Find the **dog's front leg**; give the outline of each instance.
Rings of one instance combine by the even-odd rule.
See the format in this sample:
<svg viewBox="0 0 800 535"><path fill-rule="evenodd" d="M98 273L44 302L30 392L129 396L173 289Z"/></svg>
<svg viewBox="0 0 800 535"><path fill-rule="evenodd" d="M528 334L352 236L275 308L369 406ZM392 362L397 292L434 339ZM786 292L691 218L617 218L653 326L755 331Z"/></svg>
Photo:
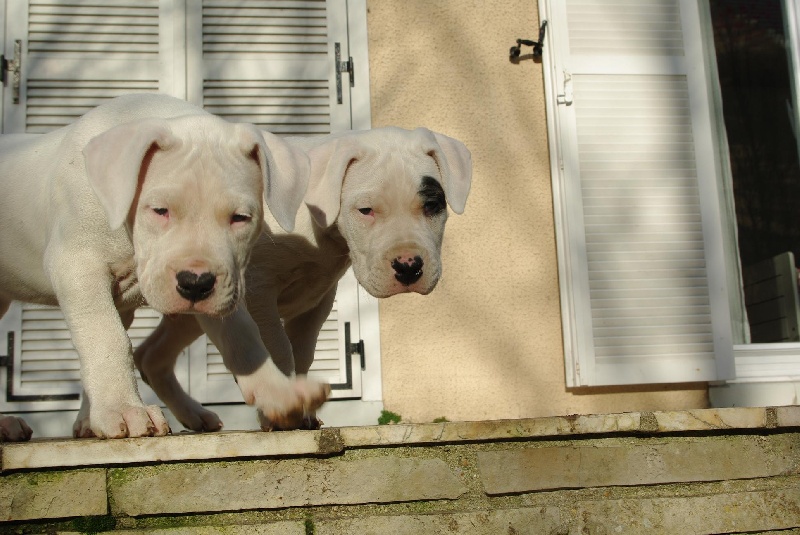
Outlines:
<svg viewBox="0 0 800 535"><path fill-rule="evenodd" d="M290 319L285 322L285 331L291 343L294 362L294 370L298 378L304 378L308 372L314 360L317 341L322 327L330 314L336 295L336 286L333 287L315 307L296 317ZM309 411L304 417L299 426L303 429L319 429L323 422L317 418L314 411ZM266 425L262 416L262 428Z"/></svg>
<svg viewBox="0 0 800 535"><path fill-rule="evenodd" d="M112 277L104 263L92 254L78 258L74 255L60 254L50 264L51 277L58 301L65 318L81 363L81 376L85 397L85 405L73 427L75 437L95 436L103 438L113 438L164 435L169 432L169 425L158 407L144 405L139 395L134 373L131 344L112 298Z"/></svg>
<svg viewBox="0 0 800 535"><path fill-rule="evenodd" d="M260 335L258 326L250 315L243 302L232 315L221 319L198 315L198 321L221 353L225 364L235 377L246 403L255 406L271 425L278 428L297 428L307 414L312 413L324 403L330 392L329 385L301 378L288 377L278 368ZM283 329L275 329L275 337L269 337L270 350L290 351L291 347Z"/></svg>

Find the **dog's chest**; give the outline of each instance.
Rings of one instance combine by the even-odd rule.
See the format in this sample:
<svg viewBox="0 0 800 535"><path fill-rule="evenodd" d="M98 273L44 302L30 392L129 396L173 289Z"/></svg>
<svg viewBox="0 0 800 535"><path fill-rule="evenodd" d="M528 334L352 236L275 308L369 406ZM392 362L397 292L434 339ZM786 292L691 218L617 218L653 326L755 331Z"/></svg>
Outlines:
<svg viewBox="0 0 800 535"><path fill-rule="evenodd" d="M347 243L335 227L323 230L313 225L309 216L301 212L298 216L296 232L290 233L276 232L262 235L254 249L247 272L247 291L248 307L252 309L261 306L254 300L275 299L280 316L286 321L318 306L323 298L333 289L350 265L349 250Z"/></svg>
<svg viewBox="0 0 800 535"><path fill-rule="evenodd" d="M349 266L349 259L338 259L334 261L321 263L307 263L298 265L281 280L278 296L278 306L281 317L287 319L297 316L317 306L325 295L334 288Z"/></svg>

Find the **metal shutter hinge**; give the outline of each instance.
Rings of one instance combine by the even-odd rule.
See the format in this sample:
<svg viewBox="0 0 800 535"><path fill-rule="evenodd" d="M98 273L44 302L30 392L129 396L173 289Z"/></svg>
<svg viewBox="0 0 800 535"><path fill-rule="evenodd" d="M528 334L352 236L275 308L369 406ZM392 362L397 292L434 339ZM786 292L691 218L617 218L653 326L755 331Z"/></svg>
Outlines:
<svg viewBox="0 0 800 535"><path fill-rule="evenodd" d="M342 78L341 79L342 73L347 73L349 76L350 88L354 87L354 63L352 57L348 57L348 61L341 61L341 44L337 42L334 44L336 80L337 100L338 105L343 103Z"/></svg>
<svg viewBox="0 0 800 535"><path fill-rule="evenodd" d="M363 371L365 367L364 344L362 339L357 342L351 342L350 322L345 322L344 327L345 363L345 369L346 381L343 383L337 383L331 384L331 388L335 390L347 390L353 388L353 382L352 353L359 353L361 368Z"/></svg>
<svg viewBox="0 0 800 535"><path fill-rule="evenodd" d="M365 360L364 341L360 340L357 342L350 344L349 352L352 356L352 353L358 353L360 356L360 361L361 369L365 371Z"/></svg>
<svg viewBox="0 0 800 535"><path fill-rule="evenodd" d="M14 349L14 331L8 333L8 337L7 354L0 357L0 367L10 367L12 362Z"/></svg>
<svg viewBox="0 0 800 535"><path fill-rule="evenodd" d="M351 342L350 327L350 323L345 321L345 348L347 359L349 360L353 353L358 353L360 356L360 361L361 369L365 371L365 357L364 340L359 340L356 342Z"/></svg>
<svg viewBox="0 0 800 535"><path fill-rule="evenodd" d="M11 79L13 95L13 103L18 104L20 100L21 68L22 46L22 41L18 39L14 43L14 56L12 60L7 59L4 55L0 55L0 69L2 76L2 82L4 86L8 84L8 73L11 73Z"/></svg>

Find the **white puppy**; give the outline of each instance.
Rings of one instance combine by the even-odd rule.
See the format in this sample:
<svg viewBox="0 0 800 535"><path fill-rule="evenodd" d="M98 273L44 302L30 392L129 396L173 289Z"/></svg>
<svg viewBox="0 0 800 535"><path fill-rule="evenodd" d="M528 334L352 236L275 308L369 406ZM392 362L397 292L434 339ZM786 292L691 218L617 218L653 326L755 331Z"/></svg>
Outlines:
<svg viewBox="0 0 800 535"><path fill-rule="evenodd" d="M299 211L295 233L282 232L268 215L268 232L257 241L248 273L247 303L270 355L284 373L304 377L312 363L317 337L334 301L338 281L352 263L357 279L371 295L382 298L403 292L430 293L441 275L440 251L448 205L457 213L463 213L471 181L471 154L461 142L422 128L410 131L392 127L311 138L286 138L289 143L308 152L311 162L311 179L305 201L307 209ZM178 353L203 331L192 317L167 317L135 353L136 363L146 380L184 426L197 431L216 431L223 426L218 417L184 393L173 372ZM312 408L281 417L260 411L262 429L318 427ZM249 388L270 388L270 378L254 376L247 379ZM230 337L239 338L233 328L227 329ZM241 388L244 378L237 376Z"/></svg>
<svg viewBox="0 0 800 535"><path fill-rule="evenodd" d="M253 323L244 306L236 306L244 292L244 272L253 245L263 228L264 198L281 228L291 229L308 181L308 157L279 139L250 125L229 123L183 101L162 95L130 95L113 99L92 110L71 125L43 135L11 135L0 139L0 315L15 300L61 306L80 360L84 398L74 429L75 436L122 437L166 434L170 429L159 407L144 405L136 388L130 339L126 333L136 307L146 303L164 314L195 314L209 332L216 332L222 316L232 325ZM307 383L298 386L287 380L277 388L283 413L324 402L326 387ZM267 361L266 351L250 342L248 360ZM246 341L247 328L238 329Z"/></svg>

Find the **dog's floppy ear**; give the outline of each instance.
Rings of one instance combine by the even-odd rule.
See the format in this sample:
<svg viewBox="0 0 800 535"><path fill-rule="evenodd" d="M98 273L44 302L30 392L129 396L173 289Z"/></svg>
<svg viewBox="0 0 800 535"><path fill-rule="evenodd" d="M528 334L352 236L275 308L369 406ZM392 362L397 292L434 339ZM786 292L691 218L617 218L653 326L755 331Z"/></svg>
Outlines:
<svg viewBox="0 0 800 535"><path fill-rule="evenodd" d="M294 229L295 217L307 190L309 178L309 161L304 151L293 147L276 135L258 129L252 125L240 123L236 124L245 152L256 158L261 169L264 182L264 196L270 211L280 226L289 233Z"/></svg>
<svg viewBox="0 0 800 535"><path fill-rule="evenodd" d="M115 127L95 137L84 147L83 152L88 180L106 214L110 228L115 231L124 224L137 193L142 166L152 148L167 149L177 140L167 122L162 119L143 119Z"/></svg>
<svg viewBox="0 0 800 535"><path fill-rule="evenodd" d="M444 183L442 184L448 204L455 213L463 214L471 184L472 172L471 153L462 142L438 133L432 132L424 128L417 128L429 140L425 145L426 151L435 161L440 171Z"/></svg>
<svg viewBox="0 0 800 535"><path fill-rule="evenodd" d="M311 173L309 187L306 197L306 203L316 224L322 228L326 228L334 224L340 211L342 187L347 170L352 162L362 157L363 147L351 137L342 137L334 141L331 141L310 149L308 153L311 165Z"/></svg>

